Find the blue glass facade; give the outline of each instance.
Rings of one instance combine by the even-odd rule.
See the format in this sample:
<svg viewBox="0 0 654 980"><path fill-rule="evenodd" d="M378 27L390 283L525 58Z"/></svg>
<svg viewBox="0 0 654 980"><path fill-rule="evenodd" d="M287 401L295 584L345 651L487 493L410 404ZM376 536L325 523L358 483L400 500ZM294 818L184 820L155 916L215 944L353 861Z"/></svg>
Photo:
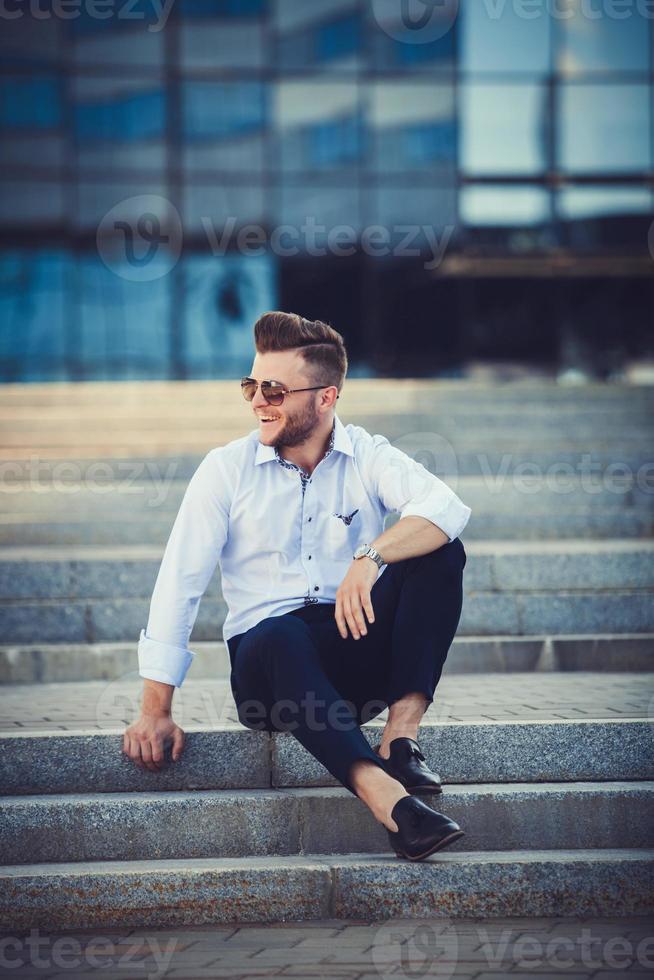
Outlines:
<svg viewBox="0 0 654 980"><path fill-rule="evenodd" d="M443 305L461 353L491 350L490 340L475 348L479 336L496 328L486 317L486 286L502 259L508 321L514 295L517 322L524 323L524 296L535 295L528 261L539 278L548 256L565 254L590 282L601 259L612 257L612 276L638 276L636 321L654 313L645 275L654 183L653 21L636 2L618 18L598 2L488 3L483 0L408 5L414 20L402 21L397 3L343 0L180 0L166 9L141 0L106 18L83 6L77 19L43 15L5 20L0 38L0 286L2 378L231 377L249 365L252 320L265 309L286 306L342 325L356 364L403 370L392 344L434 337L433 370L440 339L429 310ZM309 221L322 226L320 246L336 224L353 229L356 256L321 255L298 233L292 249L274 246L275 232L289 225L298 231ZM416 223L418 259L373 255L362 247L367 228L382 226L393 244L406 223ZM181 242L161 214L148 224L151 196L168 202L181 223ZM134 263L149 264L149 275L141 280L107 252L129 246ZM424 268L435 248L425 227L436 237L447 235L447 253L437 270ZM551 335L567 314L564 291L551 309ZM252 224L258 249L238 238ZM120 203L135 202L128 220L121 216ZM412 339L411 324L424 324Z"/></svg>

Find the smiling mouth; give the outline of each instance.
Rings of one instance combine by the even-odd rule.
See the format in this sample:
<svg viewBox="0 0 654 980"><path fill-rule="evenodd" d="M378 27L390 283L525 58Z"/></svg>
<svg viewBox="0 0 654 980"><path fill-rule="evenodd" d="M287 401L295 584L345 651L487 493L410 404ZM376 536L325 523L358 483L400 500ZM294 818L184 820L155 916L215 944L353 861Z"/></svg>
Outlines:
<svg viewBox="0 0 654 980"><path fill-rule="evenodd" d="M276 417L268 419L260 416L259 415L258 419L261 424L270 424L279 421L279 417Z"/></svg>

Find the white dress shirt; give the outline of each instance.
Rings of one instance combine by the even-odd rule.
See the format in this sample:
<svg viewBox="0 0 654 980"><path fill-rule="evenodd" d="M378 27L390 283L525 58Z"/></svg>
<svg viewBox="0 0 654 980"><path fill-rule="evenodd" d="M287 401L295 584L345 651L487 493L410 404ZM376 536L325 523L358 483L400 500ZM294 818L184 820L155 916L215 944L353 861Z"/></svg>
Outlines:
<svg viewBox="0 0 654 980"><path fill-rule="evenodd" d="M229 610L222 629L224 642L264 620L315 602L333 603L359 544L370 543L383 532L386 514L393 512L427 518L454 540L463 530L472 512L449 486L379 434L372 435L360 426L342 423L336 414L328 448L311 475L280 456L277 448L260 443L258 428L241 438L209 451L191 477L169 537L153 591L146 630L141 630L138 648L139 675L180 687L195 655L187 646L203 595L219 562L223 596Z"/></svg>

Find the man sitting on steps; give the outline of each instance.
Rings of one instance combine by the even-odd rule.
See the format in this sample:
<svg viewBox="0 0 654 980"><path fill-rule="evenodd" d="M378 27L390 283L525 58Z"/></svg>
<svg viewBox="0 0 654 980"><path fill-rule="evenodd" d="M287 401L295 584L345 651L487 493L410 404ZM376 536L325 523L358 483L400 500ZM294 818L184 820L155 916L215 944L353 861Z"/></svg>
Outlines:
<svg viewBox="0 0 654 980"><path fill-rule="evenodd" d="M194 655L187 646L199 604L219 561L227 613L223 629L231 664L231 686L241 723L252 729L290 732L338 781L364 802L386 829L397 855L420 861L464 835L459 825L410 794L441 792L440 777L428 768L417 741L419 723L432 698L460 619L465 551L459 536L472 512L445 483L379 435L352 424L344 426L334 411L348 367L343 337L328 325L293 314L272 311L261 316L254 327L255 355L250 376L241 380L241 389L259 421L249 435L209 451L190 480L167 544L152 597L148 622L138 644L139 674L145 679L140 718L124 732L123 750L137 765L159 770L165 744L172 741L175 762L183 751L184 733L170 717L174 689L181 686ZM388 707L388 719L378 748L372 749L359 727ZM401 512L398 522L383 532L384 518L390 512Z"/></svg>

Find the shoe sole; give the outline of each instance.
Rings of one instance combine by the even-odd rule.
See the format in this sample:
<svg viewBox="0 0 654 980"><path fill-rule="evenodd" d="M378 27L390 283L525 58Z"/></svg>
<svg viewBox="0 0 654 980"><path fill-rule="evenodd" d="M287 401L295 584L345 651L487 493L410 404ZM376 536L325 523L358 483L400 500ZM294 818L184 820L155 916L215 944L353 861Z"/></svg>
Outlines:
<svg viewBox="0 0 654 980"><path fill-rule="evenodd" d="M418 861L422 860L452 843L465 835L464 831L460 830L455 832L440 840L422 854L415 856L411 856L403 852L395 851L397 856L411 861Z"/></svg>

